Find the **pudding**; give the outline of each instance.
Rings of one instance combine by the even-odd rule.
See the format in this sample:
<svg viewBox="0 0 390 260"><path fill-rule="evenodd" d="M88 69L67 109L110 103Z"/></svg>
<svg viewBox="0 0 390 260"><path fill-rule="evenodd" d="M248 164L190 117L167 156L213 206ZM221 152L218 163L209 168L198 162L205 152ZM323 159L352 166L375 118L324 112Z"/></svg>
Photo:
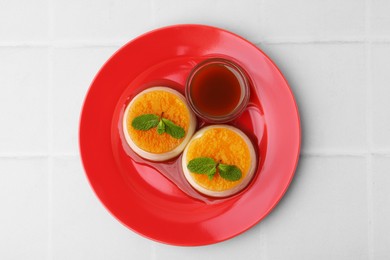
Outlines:
<svg viewBox="0 0 390 260"><path fill-rule="evenodd" d="M249 138L241 131L234 127L226 125L211 125L200 130L195 134L188 144L183 153L182 160L182 167L185 177L192 187L203 194L214 197L226 197L235 194L245 188L251 180L256 170L257 160L254 148Z"/></svg>
<svg viewBox="0 0 390 260"><path fill-rule="evenodd" d="M152 87L141 92L135 96L127 106L124 113L122 125L125 139L127 143L133 151L143 158L154 161L164 161L177 156L182 152L194 133L196 125L196 118L187 103L185 98L177 91L167 87Z"/></svg>

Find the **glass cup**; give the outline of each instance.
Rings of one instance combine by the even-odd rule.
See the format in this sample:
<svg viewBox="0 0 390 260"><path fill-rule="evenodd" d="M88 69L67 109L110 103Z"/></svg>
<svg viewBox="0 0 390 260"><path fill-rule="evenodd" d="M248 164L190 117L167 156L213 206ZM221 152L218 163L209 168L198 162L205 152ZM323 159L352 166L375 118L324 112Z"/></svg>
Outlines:
<svg viewBox="0 0 390 260"><path fill-rule="evenodd" d="M225 123L233 120L239 116L244 110L248 104L250 95L249 84L249 80L244 70L238 65L232 61L222 58L209 58L196 65L191 71L187 80L185 88L185 93L190 106L197 116L210 123ZM209 112L213 109L219 113ZM210 108L206 107L208 101Z"/></svg>

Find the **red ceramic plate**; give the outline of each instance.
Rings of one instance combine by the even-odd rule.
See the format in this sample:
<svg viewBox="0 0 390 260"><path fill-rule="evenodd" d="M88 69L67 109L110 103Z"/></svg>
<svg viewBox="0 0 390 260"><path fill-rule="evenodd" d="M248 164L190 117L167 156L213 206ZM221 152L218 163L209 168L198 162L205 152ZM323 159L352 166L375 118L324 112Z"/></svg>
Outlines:
<svg viewBox="0 0 390 260"><path fill-rule="evenodd" d="M265 217L275 206L282 197L292 180L299 156L300 144L300 127L298 111L291 91L284 77L272 61L258 48L244 39L228 31L203 25L178 25L152 31L139 37L125 45L110 58L95 77L85 100L80 123L80 147L83 164L90 183L100 200L113 215L126 226L134 231L151 239L168 244L190 246L211 244L231 238L249 229ZM142 88L154 85L169 85L184 93L184 84L190 70L200 61L206 58L216 56L230 58L243 67L249 75L252 82L250 103L248 108L234 124L248 134L255 146L259 156L257 173L249 187L237 196L212 203L206 203L188 196L175 185L152 167L132 161L126 154L120 139L118 124L123 100L132 96Z"/></svg>

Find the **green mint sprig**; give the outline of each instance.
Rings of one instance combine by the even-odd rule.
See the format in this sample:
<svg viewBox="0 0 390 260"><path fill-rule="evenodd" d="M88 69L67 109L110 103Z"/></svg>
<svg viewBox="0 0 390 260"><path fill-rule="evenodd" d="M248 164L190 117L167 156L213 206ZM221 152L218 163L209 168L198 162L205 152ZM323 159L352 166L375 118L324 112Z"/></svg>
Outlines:
<svg viewBox="0 0 390 260"><path fill-rule="evenodd" d="M214 177L218 168L219 175L224 179L231 181L235 181L239 180L242 176L242 172L237 166L233 165L229 165L215 162L214 159L207 157L201 157L190 160L187 167L191 172L198 174L206 174L210 180Z"/></svg>
<svg viewBox="0 0 390 260"><path fill-rule="evenodd" d="M185 130L171 121L165 118L163 118L163 112L160 117L154 114L147 114L141 115L133 119L132 123L132 127L138 130L146 131L152 128L153 128L157 127L157 133L161 135L161 134L166 133L170 135L174 138L179 139L183 138L185 135Z"/></svg>
<svg viewBox="0 0 390 260"><path fill-rule="evenodd" d="M133 128L137 129L138 130L143 130L145 131L155 127L159 124L159 117L153 114L144 114L133 119L132 124Z"/></svg>

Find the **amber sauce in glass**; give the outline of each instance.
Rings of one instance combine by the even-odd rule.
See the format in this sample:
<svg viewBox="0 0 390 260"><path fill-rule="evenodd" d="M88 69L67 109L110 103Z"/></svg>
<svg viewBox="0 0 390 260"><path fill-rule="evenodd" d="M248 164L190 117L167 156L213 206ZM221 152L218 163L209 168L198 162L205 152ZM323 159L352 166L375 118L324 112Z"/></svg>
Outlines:
<svg viewBox="0 0 390 260"><path fill-rule="evenodd" d="M194 77L191 86L191 95L193 103L202 114L213 116L222 116L230 114L236 108L240 101L241 95L241 86L236 74L231 69L224 65L220 64L211 64L200 69Z"/></svg>

